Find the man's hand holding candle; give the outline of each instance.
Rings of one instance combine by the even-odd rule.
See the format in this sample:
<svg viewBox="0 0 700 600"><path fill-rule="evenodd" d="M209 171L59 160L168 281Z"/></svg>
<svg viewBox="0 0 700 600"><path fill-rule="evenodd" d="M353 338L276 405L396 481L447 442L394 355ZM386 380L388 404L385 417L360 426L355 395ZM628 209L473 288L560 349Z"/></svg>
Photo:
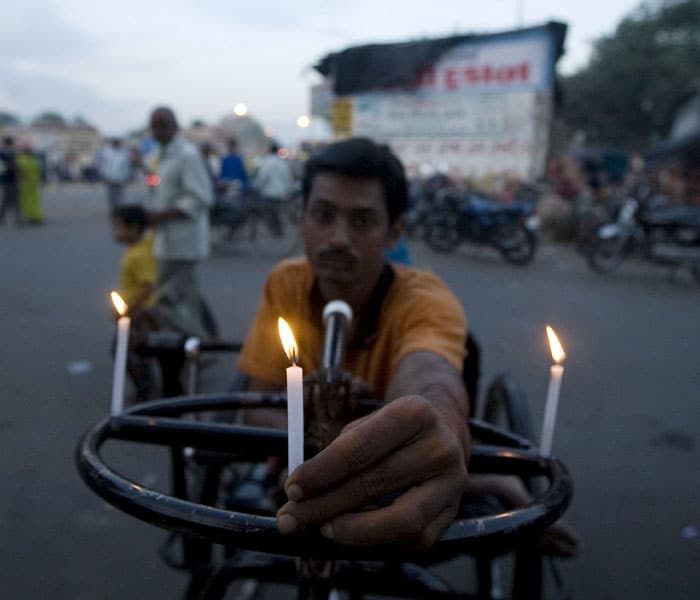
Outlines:
<svg viewBox="0 0 700 600"><path fill-rule="evenodd" d="M317 455L300 466L287 480L285 488L290 501L278 511L278 527L284 534L319 526L322 534L341 544L362 545L399 542L424 547L432 545L456 515L461 494L465 487L469 438L466 423L464 391L458 371L437 355L427 352L414 352L402 359L387 392L387 398L394 398L376 412L348 424L334 441ZM421 393L409 393L410 388Z"/></svg>

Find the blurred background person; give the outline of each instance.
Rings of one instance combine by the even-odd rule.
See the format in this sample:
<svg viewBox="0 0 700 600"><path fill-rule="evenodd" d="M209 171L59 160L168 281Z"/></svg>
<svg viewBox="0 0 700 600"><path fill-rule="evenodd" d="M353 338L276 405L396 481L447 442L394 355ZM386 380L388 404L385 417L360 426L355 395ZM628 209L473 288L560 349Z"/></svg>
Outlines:
<svg viewBox="0 0 700 600"><path fill-rule="evenodd" d="M288 161L279 156L279 146L274 142L270 144L268 153L261 160L252 185L259 195L263 207L269 214L273 226L273 230L281 233L282 229L280 218L280 210L290 198L294 187L294 180Z"/></svg>
<svg viewBox="0 0 700 600"><path fill-rule="evenodd" d="M227 152L221 159L219 175L219 179L222 183L231 184L235 184L241 192L246 192L249 186L249 177L243 159L239 153L237 141L233 138L227 139Z"/></svg>
<svg viewBox="0 0 700 600"><path fill-rule="evenodd" d="M212 181L216 180L221 167L221 160L213 144L206 142L200 145L200 149L205 160L206 165Z"/></svg>
<svg viewBox="0 0 700 600"><path fill-rule="evenodd" d="M98 159L98 167L100 175L105 183L110 211L120 205L123 200L125 187L129 180L131 173L131 158L129 152L123 145L122 141L117 138L113 138L110 143L101 150Z"/></svg>
<svg viewBox="0 0 700 600"><path fill-rule="evenodd" d="M21 218L19 207L19 197L17 181L16 154L15 139L9 136L3 139L3 144L0 150L0 190L1 194L0 203L0 224L4 223L6 215L12 210L15 214L15 224L20 224Z"/></svg>
<svg viewBox="0 0 700 600"><path fill-rule="evenodd" d="M197 274L197 264L208 256L210 241L209 211L213 201L212 183L203 157L199 149L179 133L179 127L174 112L169 107L159 107L152 112L150 123L153 138L161 145L158 172L160 180L153 203L153 209L148 212L148 222L154 229L154 252L158 265L158 275L159 307L168 311L173 324L184 333L206 339L212 335L202 317L202 303Z"/></svg>
<svg viewBox="0 0 700 600"><path fill-rule="evenodd" d="M294 181L290 166L288 161L279 156L279 147L276 143L272 143L269 148L269 153L261 159L254 181L254 187L264 198L272 201L279 202L287 200L293 191Z"/></svg>
<svg viewBox="0 0 700 600"><path fill-rule="evenodd" d="M140 205L125 205L114 208L111 214L112 234L114 241L128 246L120 261L119 278L119 292L128 306L128 313L132 320L133 335L129 337L129 349L127 357L127 370L134 384L136 392L135 401L142 402L150 399L154 391L155 379L150 358L137 353L138 341L146 335L147 331L154 329L153 318L146 312L155 305L156 297L157 265L153 253L153 236L145 231L148 225L146 211Z"/></svg>
<svg viewBox="0 0 700 600"><path fill-rule="evenodd" d="M42 225L44 221L41 193L41 188L43 177L41 162L34 152L29 142L23 142L16 158L16 165L20 210L24 223L34 225Z"/></svg>

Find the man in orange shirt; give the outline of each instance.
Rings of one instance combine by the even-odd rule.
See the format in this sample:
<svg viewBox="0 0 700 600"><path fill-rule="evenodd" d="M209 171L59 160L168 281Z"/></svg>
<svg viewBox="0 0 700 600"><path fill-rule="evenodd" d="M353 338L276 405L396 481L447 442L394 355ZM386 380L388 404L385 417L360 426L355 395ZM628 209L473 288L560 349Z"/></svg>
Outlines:
<svg viewBox="0 0 700 600"><path fill-rule="evenodd" d="M277 512L278 527L283 534L319 526L322 534L338 543L360 545L400 542L430 547L455 517L466 482L470 438L466 423L469 408L461 374L467 323L459 301L434 274L387 263L383 252L399 241L407 198L407 184L403 167L392 151L369 140L357 138L333 144L307 162L304 177L304 208L301 225L307 258L283 262L268 277L257 314L240 356L239 369L249 377L249 390L283 390L287 362L277 336L277 316L286 317L297 337L301 365L309 373L320 364L323 334L321 311L326 302L339 299L349 303L355 316L350 329L343 369L370 384L383 406L369 416L346 423L339 435L315 456L296 469L284 484L289 501ZM285 426L280 414L259 414L250 418L261 424ZM391 504L367 509L387 496L396 496Z"/></svg>

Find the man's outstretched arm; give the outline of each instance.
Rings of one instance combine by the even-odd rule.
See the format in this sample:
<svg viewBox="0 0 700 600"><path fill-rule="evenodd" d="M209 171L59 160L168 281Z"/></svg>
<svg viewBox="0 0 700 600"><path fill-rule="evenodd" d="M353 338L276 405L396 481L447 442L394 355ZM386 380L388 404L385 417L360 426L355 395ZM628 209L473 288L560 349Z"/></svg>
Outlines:
<svg viewBox="0 0 700 600"><path fill-rule="evenodd" d="M323 534L339 543L361 545L399 542L424 547L432 545L456 515L467 477L466 468L469 444L467 424L467 399L460 373L443 358L431 352L413 352L403 358L388 387L385 406L368 416L350 423L330 445L315 457L298 467L288 480L285 487L290 500L277 514L279 531L287 533L319 526Z"/></svg>

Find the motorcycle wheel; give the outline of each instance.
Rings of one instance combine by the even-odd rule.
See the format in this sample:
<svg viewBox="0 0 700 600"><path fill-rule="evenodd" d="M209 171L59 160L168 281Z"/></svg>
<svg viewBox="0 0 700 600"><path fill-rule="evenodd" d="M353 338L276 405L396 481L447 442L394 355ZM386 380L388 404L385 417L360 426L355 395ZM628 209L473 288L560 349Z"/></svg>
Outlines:
<svg viewBox="0 0 700 600"><path fill-rule="evenodd" d="M438 252L446 253L455 249L461 241L461 236L457 229L457 216L447 212L433 217L429 222L424 225L423 239L430 248Z"/></svg>
<svg viewBox="0 0 700 600"><path fill-rule="evenodd" d="M591 240L587 248L586 258L589 265L595 272L603 274L609 273L617 269L620 265L623 259L625 242L624 238L619 234L608 238L602 238L596 234Z"/></svg>
<svg viewBox="0 0 700 600"><path fill-rule="evenodd" d="M520 266L528 264L534 257L537 244L536 236L524 226L508 225L500 228L497 232L495 238L495 243L505 260L511 264Z"/></svg>

